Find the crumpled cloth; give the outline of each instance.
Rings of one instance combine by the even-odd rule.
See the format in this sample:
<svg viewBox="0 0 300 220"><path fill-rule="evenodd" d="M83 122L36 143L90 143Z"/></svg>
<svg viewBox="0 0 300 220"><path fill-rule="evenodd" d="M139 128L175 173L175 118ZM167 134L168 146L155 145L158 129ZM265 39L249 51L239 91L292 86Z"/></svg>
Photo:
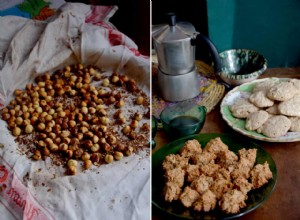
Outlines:
<svg viewBox="0 0 300 220"><path fill-rule="evenodd" d="M123 219L150 219L150 163L149 152L145 150L116 162L87 170L78 172L76 176L65 176L63 168L52 165L50 158L43 162L34 162L18 152L18 148L4 121L0 119L0 211L1 219ZM150 59L139 54L137 46L132 40L117 30L108 20L117 10L117 6L93 6L77 3L66 3L59 9L58 13L45 22L37 21L14 16L0 17L0 107L6 106L13 97L13 91L17 88L23 88L39 74L49 71L53 71L66 65L80 62L86 65L92 64L109 71L116 71L135 79L142 89L149 94L150 88Z"/></svg>

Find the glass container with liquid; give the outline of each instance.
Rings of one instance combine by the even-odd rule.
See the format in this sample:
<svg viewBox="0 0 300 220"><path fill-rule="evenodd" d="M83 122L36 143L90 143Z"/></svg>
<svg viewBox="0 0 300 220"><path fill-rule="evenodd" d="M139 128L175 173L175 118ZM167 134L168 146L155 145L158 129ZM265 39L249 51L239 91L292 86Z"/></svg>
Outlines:
<svg viewBox="0 0 300 220"><path fill-rule="evenodd" d="M206 110L205 106L201 106L195 105L191 103L186 102L182 102L167 107L161 112L160 117L164 130L168 135L172 139L177 139L186 136L199 133L203 126L206 118Z"/></svg>

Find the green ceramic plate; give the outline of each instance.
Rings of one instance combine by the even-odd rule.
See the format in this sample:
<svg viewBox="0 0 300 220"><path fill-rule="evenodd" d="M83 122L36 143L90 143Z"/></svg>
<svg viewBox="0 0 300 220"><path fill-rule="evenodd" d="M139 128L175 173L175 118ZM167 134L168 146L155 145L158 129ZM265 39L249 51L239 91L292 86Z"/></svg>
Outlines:
<svg viewBox="0 0 300 220"><path fill-rule="evenodd" d="M244 98L248 98L250 95L256 83L268 80L277 81L285 81L290 80L287 78L266 78L262 79L251 81L253 82L243 84L237 87L236 87L226 94L222 101L220 106L221 112L223 118L231 128L240 133L251 138L263 141L274 142L291 142L300 141L300 132L289 132L285 135L280 137L275 138L271 138L263 135L254 131L250 131L245 128L245 119L239 119L234 117L231 113L229 106L233 104L237 99Z"/></svg>
<svg viewBox="0 0 300 220"><path fill-rule="evenodd" d="M256 209L269 197L275 188L277 177L277 172L275 163L269 154L259 146L257 144L249 142L249 140L239 138L235 136L224 134L199 134L186 137L175 141L166 145L152 155L152 204L162 211L167 213L170 217L175 218L173 217L188 219L229 219L239 217L248 213ZM229 149L236 153L243 148L249 149L250 148L257 148L257 156L256 163L263 163L267 160L274 177L265 185L259 189L253 190L248 193L248 198L246 202L247 206L241 210L241 212L237 214L229 215L221 211L217 210L205 213L206 212L198 212L185 208L180 204L175 202L169 203L164 201L162 194L164 183L162 165L164 158L168 155L177 153L183 146L186 141L190 139L197 139L201 144L201 146L205 146L208 141L219 136L224 143L228 145Z"/></svg>

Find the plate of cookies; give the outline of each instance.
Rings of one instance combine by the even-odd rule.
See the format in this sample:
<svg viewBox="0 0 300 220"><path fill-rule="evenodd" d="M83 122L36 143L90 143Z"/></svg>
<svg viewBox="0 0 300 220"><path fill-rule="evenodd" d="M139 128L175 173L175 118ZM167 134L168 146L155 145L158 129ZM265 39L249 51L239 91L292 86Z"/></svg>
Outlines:
<svg viewBox="0 0 300 220"><path fill-rule="evenodd" d="M271 156L262 148L256 144L245 140L241 137L237 138L227 134L199 134L186 137L177 140L166 145L152 155L152 170L153 174L152 181L152 202L155 207L167 215L166 217L177 217L187 219L230 219L242 216L254 210L263 204L272 193L275 187L277 179L277 172L275 163Z"/></svg>
<svg viewBox="0 0 300 220"><path fill-rule="evenodd" d="M236 131L251 138L264 141L273 142L294 142L300 140L300 80L289 78L265 78L243 84L235 88L226 94L221 103L221 113L224 120Z"/></svg>

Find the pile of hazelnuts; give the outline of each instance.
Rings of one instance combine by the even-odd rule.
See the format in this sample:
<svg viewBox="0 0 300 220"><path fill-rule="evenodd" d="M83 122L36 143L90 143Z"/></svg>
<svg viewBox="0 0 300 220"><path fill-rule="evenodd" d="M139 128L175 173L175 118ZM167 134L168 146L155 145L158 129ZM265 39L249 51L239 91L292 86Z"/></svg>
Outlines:
<svg viewBox="0 0 300 220"><path fill-rule="evenodd" d="M37 161L55 155L65 158L64 164L67 168L67 174L74 175L77 173L79 161L81 161L84 169L88 169L93 165L99 165L103 163L110 163L116 160L120 160L125 156L129 156L135 152L134 148L128 144L124 144L113 131L110 126L118 125L121 129L121 133L130 140L134 140L138 135L137 128L147 134L149 134L149 123L140 123L142 119L149 118L149 110L144 113L135 112L130 118L124 116L123 108L126 104L123 95L125 94L119 91L126 91L135 97L134 104L149 109L149 99L146 94L139 89L135 80L129 79L126 75L122 75L115 73L106 76L97 68L93 66L88 66L84 67L81 63L75 65L67 66L62 69L56 71L52 74L48 73L36 76L34 84L27 84L25 89L16 89L14 92L15 97L6 107L1 110L1 118L7 122L8 128L16 138L17 142L24 138L32 137L34 146L30 148L31 153L30 157ZM110 108L115 109L113 116L108 114ZM96 82L100 86L95 86L92 82Z"/></svg>

